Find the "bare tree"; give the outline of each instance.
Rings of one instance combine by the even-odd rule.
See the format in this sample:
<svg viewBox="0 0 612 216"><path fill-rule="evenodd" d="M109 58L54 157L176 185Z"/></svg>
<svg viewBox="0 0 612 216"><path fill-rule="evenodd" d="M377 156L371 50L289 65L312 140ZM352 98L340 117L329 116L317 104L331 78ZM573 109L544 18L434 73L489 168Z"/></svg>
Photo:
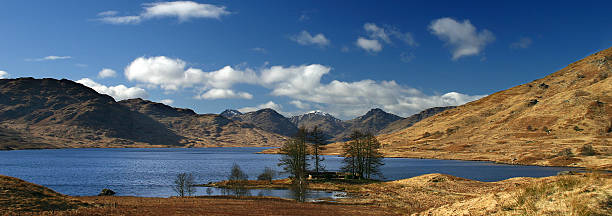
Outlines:
<svg viewBox="0 0 612 216"><path fill-rule="evenodd" d="M325 136L325 134L316 126L314 126L312 130L308 132L308 141L312 148L312 158L314 161L314 171L318 173L324 171L325 169L324 165L321 163L324 159L320 154L322 150L326 149L324 145L326 141Z"/></svg>
<svg viewBox="0 0 612 216"><path fill-rule="evenodd" d="M305 188L307 187L306 177L308 164L308 151L306 141L307 134L307 130L302 127L298 131L294 136L281 147L280 151L282 155L280 161L278 165L283 167L284 171L291 175L292 183L293 187L300 189L299 192L305 192ZM296 199L299 201L304 201L301 199Z"/></svg>
<svg viewBox="0 0 612 216"><path fill-rule="evenodd" d="M174 185L172 185L172 189L181 197L190 196L194 194L195 192L195 180L194 176L190 173L178 173L174 181Z"/></svg>
<svg viewBox="0 0 612 216"><path fill-rule="evenodd" d="M248 175L242 171L242 170L238 164L234 163L231 169L230 174L228 177L230 187L226 190L226 194L230 193L230 192L237 196L245 196L250 195L250 191L246 188L247 181L248 179Z"/></svg>

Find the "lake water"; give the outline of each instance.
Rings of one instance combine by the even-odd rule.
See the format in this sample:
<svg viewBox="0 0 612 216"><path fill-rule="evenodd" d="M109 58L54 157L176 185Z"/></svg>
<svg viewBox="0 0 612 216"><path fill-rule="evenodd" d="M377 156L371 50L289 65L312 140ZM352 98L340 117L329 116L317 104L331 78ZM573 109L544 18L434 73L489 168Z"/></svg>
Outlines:
<svg viewBox="0 0 612 216"><path fill-rule="evenodd" d="M248 175L250 179L255 179L267 166L280 171L277 165L280 155L254 154L267 148L164 148L124 149L61 149L0 151L0 174L14 177L45 186L64 194L76 196L96 195L104 188L110 188L122 196L166 197L175 195L170 186L175 176L181 172L193 173L198 184L226 180L233 163L237 163ZM573 168L504 165L487 162L396 158L386 158L382 171L385 180L403 179L429 173L441 173L483 181L496 181L514 177L539 177L555 175L558 171L577 170ZM285 190L254 190L249 194L254 195L288 197L289 192ZM341 167L342 157L324 156L327 170L336 171ZM308 197L313 199L341 195L336 193L323 191L313 191ZM216 189L197 188L196 195L219 195L223 193Z"/></svg>

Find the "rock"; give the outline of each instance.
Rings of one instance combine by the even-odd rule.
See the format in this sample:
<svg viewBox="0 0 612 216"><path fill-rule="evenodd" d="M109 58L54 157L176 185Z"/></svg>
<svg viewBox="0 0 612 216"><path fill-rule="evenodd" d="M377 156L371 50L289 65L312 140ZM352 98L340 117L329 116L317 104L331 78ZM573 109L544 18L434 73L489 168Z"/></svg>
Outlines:
<svg viewBox="0 0 612 216"><path fill-rule="evenodd" d="M561 171L557 173L558 176L565 175L573 175L577 173L574 171Z"/></svg>
<svg viewBox="0 0 612 216"><path fill-rule="evenodd" d="M98 195L99 196L112 196L116 194L113 190L109 189L105 189L107 188L103 189L102 190Z"/></svg>

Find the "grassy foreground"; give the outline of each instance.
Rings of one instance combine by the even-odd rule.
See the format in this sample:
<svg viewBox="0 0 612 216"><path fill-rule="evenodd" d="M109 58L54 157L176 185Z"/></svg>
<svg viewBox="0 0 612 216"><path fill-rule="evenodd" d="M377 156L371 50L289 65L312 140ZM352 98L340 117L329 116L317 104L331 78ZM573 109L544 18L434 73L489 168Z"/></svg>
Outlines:
<svg viewBox="0 0 612 216"><path fill-rule="evenodd" d="M183 215L612 215L612 175L608 173L588 173L540 178L514 178L497 182L482 182L441 174L429 174L396 181L352 184L334 183L313 183L312 186L337 190L343 190L351 194L350 198L341 199L336 203L301 203L285 199L252 197L240 198L223 197L157 198L127 197L73 197L62 195L44 187L26 182L12 177L0 176L0 215Z"/></svg>

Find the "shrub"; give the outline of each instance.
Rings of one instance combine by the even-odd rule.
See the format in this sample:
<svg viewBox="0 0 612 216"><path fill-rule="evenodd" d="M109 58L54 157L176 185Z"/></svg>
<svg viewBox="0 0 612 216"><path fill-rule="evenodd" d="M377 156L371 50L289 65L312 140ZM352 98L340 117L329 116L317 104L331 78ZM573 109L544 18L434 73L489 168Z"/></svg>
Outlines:
<svg viewBox="0 0 612 216"><path fill-rule="evenodd" d="M557 153L557 156L569 156L567 157L573 156L573 154L570 148L566 148Z"/></svg>
<svg viewBox="0 0 612 216"><path fill-rule="evenodd" d="M592 145L588 144L586 144L582 146L580 150L580 155L587 156L592 156L597 154L595 150L593 149Z"/></svg>
<svg viewBox="0 0 612 216"><path fill-rule="evenodd" d="M578 126L574 126L573 130L574 128L574 130L579 132L585 130L583 129L582 129Z"/></svg>
<svg viewBox="0 0 612 216"><path fill-rule="evenodd" d="M276 171L275 171L269 167L265 167L264 171L256 178L259 180L272 181L276 174Z"/></svg>

